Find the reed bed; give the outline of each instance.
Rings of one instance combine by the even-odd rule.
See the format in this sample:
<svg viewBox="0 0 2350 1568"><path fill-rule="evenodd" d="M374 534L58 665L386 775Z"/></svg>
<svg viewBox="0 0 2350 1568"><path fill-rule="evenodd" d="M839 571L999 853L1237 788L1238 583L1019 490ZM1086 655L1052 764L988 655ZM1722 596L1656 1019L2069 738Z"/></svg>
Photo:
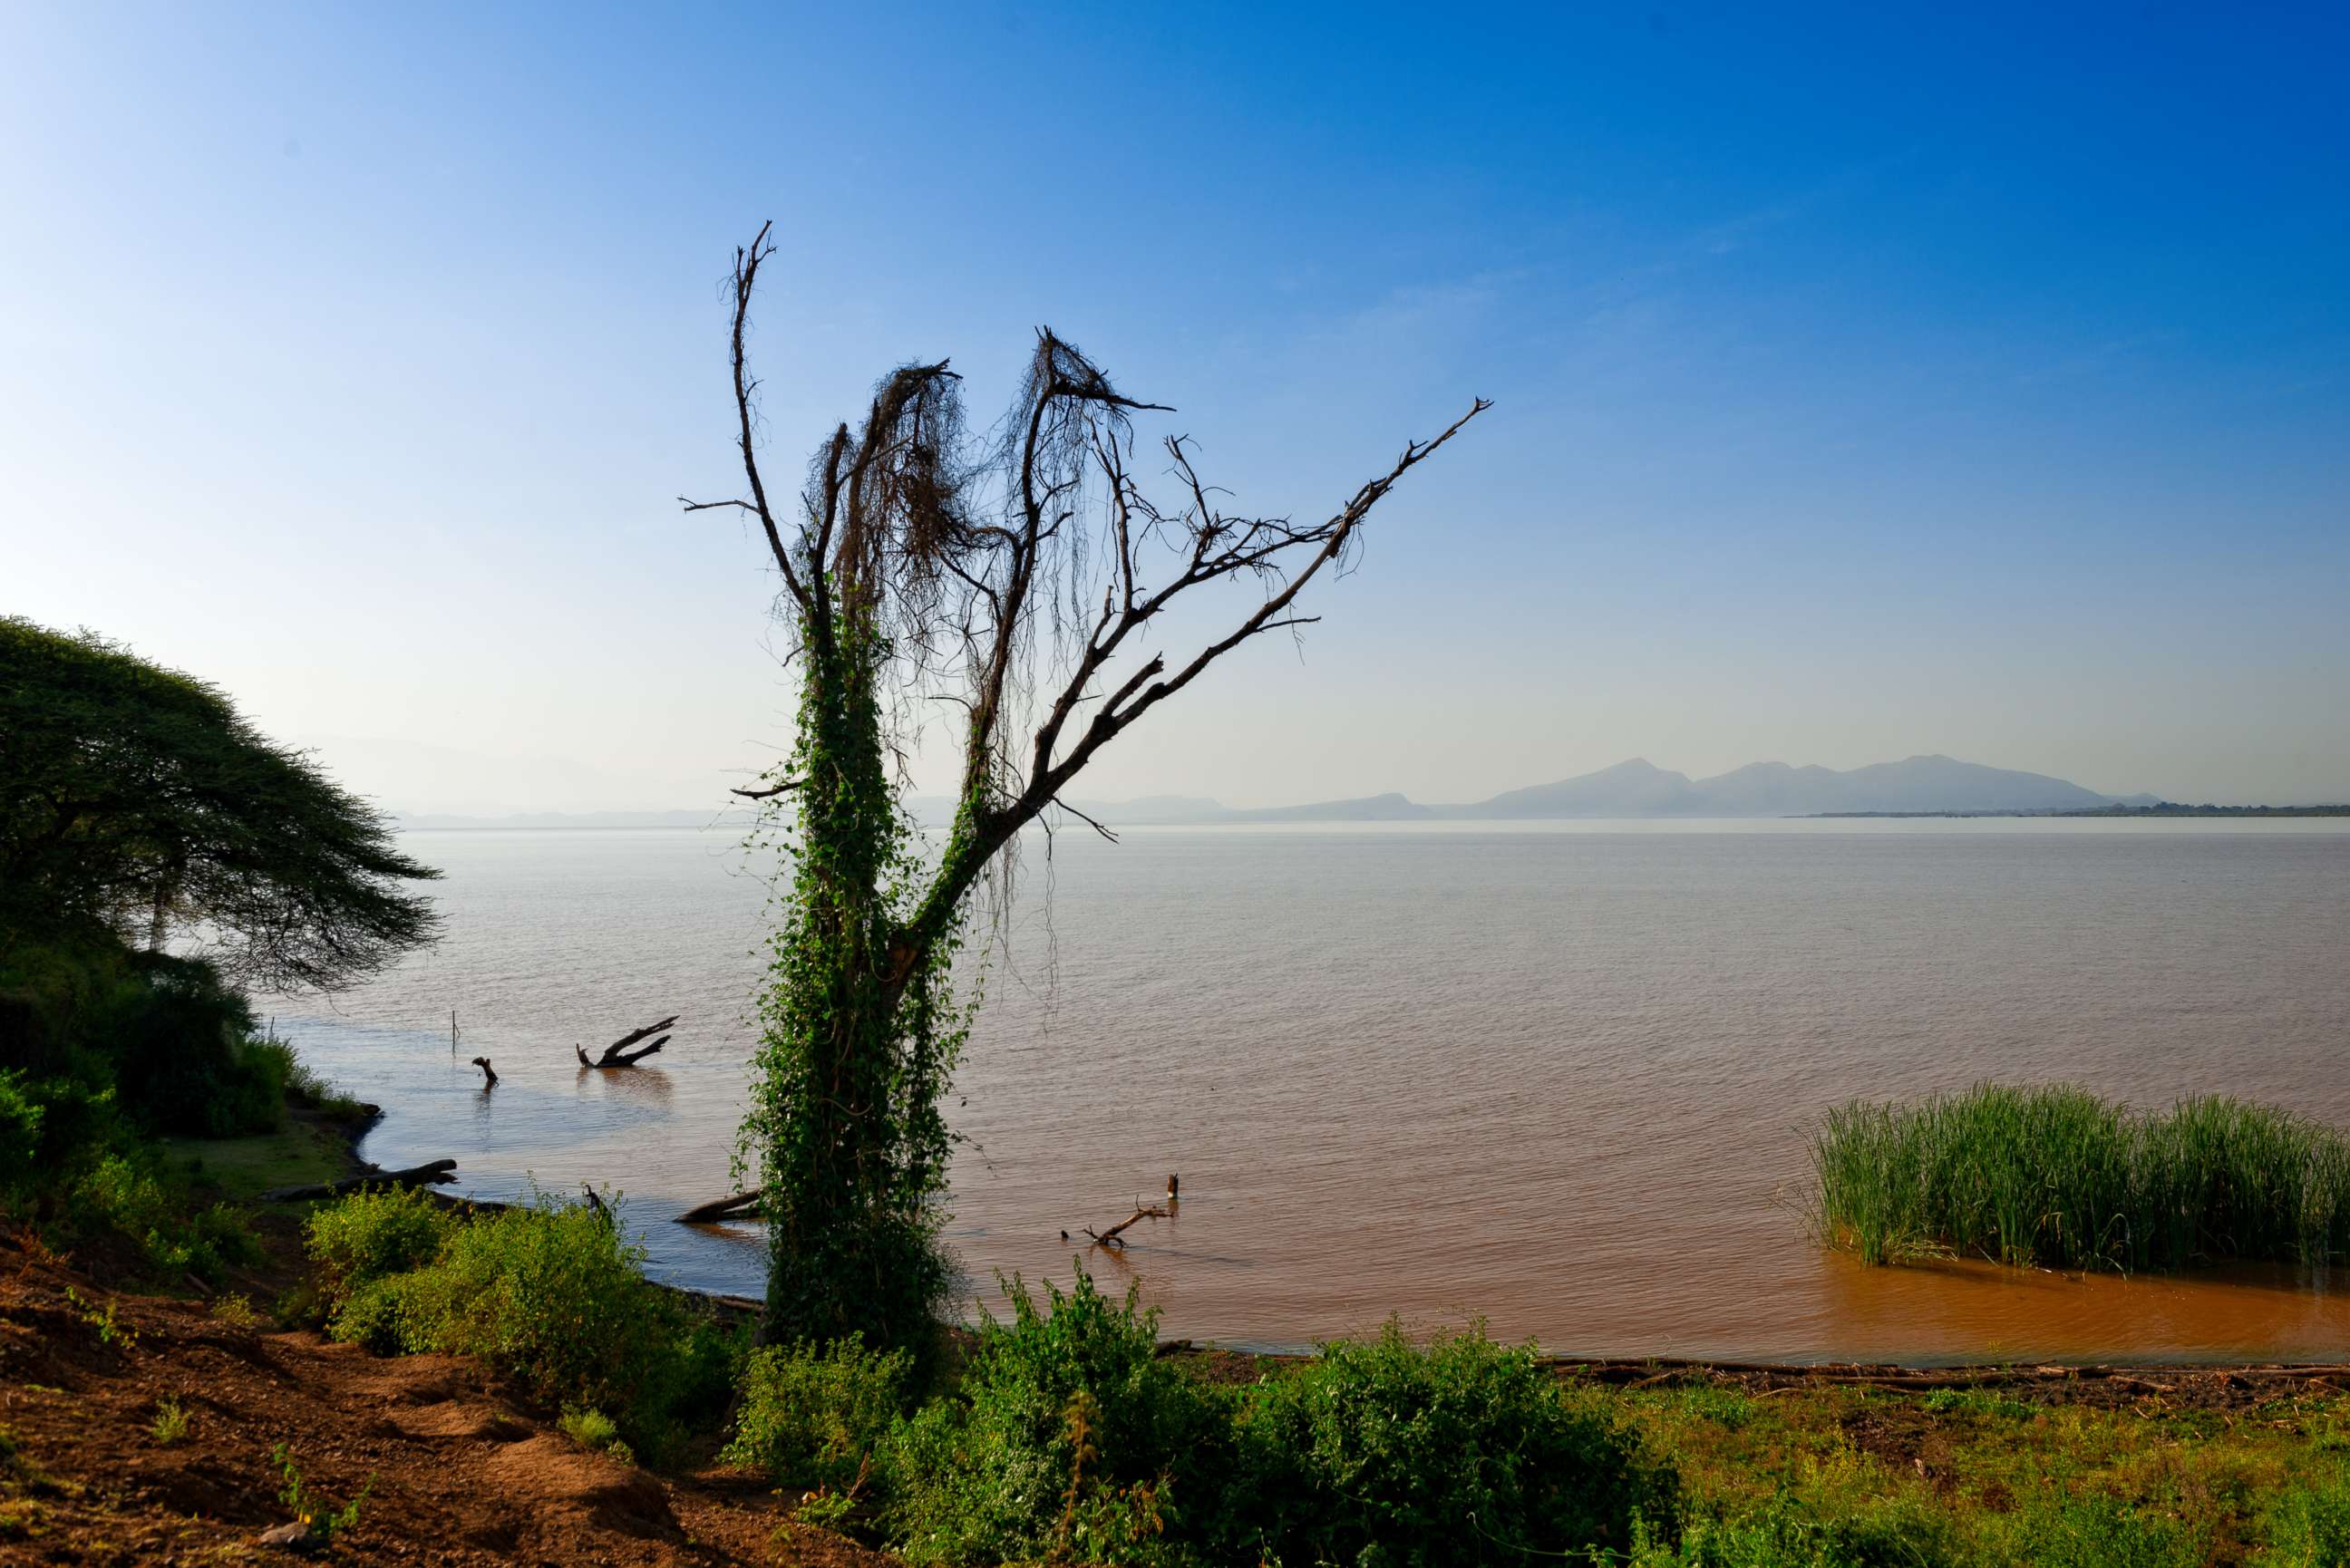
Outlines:
<svg viewBox="0 0 2350 1568"><path fill-rule="evenodd" d="M2182 1099L2167 1111L2140 1113L2072 1085L2022 1087L1988 1084L1899 1106L1853 1101L1829 1112L1812 1144L1814 1219L1824 1239L1873 1264L1954 1256L2071 1270L2172 1271L2223 1260L2262 1260L2318 1267L2350 1255L2350 1141L2339 1131L2278 1108L2218 1096Z"/></svg>

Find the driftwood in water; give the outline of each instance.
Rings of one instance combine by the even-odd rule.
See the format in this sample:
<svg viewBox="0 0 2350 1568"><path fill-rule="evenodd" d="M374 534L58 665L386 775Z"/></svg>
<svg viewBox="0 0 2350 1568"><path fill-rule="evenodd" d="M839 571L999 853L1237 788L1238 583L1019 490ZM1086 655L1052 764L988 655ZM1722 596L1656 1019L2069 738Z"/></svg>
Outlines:
<svg viewBox="0 0 2350 1568"><path fill-rule="evenodd" d="M582 1067L602 1069L631 1066L660 1050L672 1036L661 1033L675 1023L677 1015L631 1032L604 1049L599 1057L592 1059L575 1043L575 1052ZM657 1033L660 1037L639 1050L631 1052L628 1049Z"/></svg>
<svg viewBox="0 0 2350 1568"><path fill-rule="evenodd" d="M480 1068L484 1075L484 1091L493 1088L498 1081L498 1076L494 1072L488 1058L480 1056L472 1059L473 1064Z"/></svg>
<svg viewBox="0 0 2350 1568"><path fill-rule="evenodd" d="M715 1223L757 1216L763 1189L754 1189L695 1207L676 1216L678 1222L692 1224Z"/></svg>
<svg viewBox="0 0 2350 1568"><path fill-rule="evenodd" d="M1168 1217L1169 1210L1157 1205L1138 1205L1132 1216L1104 1231L1097 1232L1090 1228L1086 1228L1086 1234L1098 1245L1107 1245L1122 1249L1126 1244L1120 1234L1137 1221L1146 1217L1154 1218Z"/></svg>
<svg viewBox="0 0 2350 1568"><path fill-rule="evenodd" d="M455 1158L441 1158L400 1171L369 1170L359 1175L333 1182L272 1189L259 1194L259 1201L298 1201L338 1198L358 1191L390 1188L407 1188L454 1183Z"/></svg>

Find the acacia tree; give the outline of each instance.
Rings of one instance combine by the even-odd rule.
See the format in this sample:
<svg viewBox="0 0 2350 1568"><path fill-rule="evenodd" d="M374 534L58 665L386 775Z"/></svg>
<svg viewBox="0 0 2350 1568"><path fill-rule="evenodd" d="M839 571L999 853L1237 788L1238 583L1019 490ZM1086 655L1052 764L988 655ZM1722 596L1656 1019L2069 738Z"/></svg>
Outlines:
<svg viewBox="0 0 2350 1568"><path fill-rule="evenodd" d="M0 960L22 946L98 942L161 951L175 932L203 932L206 956L234 981L276 989L337 991L359 982L437 935L440 919L428 899L402 886L440 875L400 851L391 820L339 786L309 757L270 742L215 685L151 663L94 634L53 632L21 618L0 617Z"/></svg>
<svg viewBox="0 0 2350 1568"><path fill-rule="evenodd" d="M1196 469L1189 439L1167 436L1159 494L1136 472L1135 416L1166 410L1125 396L1074 346L1043 330L1012 409L992 431L972 434L947 362L907 364L880 380L860 424L840 423L816 449L796 498L779 503L759 463L757 389L745 348L758 273L774 253L768 226L734 256L730 357L746 495L684 506L737 508L757 522L783 584L776 601L801 681L795 746L749 795L782 819L794 866L764 992L742 1158L756 1170L771 1238L770 1334L827 1340L861 1331L871 1344L921 1346L952 1276L936 1236L951 1141L941 1106L968 1021L948 977L975 888L1008 866L1017 834L1057 806L1073 780L1118 736L1252 639L1316 620L1296 607L1307 585L1349 562L1361 524L1396 483L1490 405L1481 399L1432 440L1414 441L1329 517L1311 522L1229 514ZM960 709L961 774L952 825L934 851L920 844L901 807L891 768L931 699ZM1170 609L1201 590L1236 580L1253 590L1227 629L1172 661L1151 636Z"/></svg>

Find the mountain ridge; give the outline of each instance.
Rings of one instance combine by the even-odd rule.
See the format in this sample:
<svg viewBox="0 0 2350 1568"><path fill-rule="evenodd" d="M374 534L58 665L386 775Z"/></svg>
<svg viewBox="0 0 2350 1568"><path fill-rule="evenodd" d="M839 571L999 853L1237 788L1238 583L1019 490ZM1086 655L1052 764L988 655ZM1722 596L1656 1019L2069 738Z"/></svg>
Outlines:
<svg viewBox="0 0 2350 1568"><path fill-rule="evenodd" d="M1482 801L1453 805L1418 804L1400 792L1279 807L1196 812L1183 819L1194 822L1492 820L1678 817L1773 817L1853 812L1888 813L2055 811L2144 803L2153 796L2106 794L2051 775L1965 762L1939 753L1925 753L1845 771L1766 760L1698 780L1638 757L1566 779L1503 792ZM1109 815L1139 826L1164 820L1105 801L1083 804L1088 815Z"/></svg>
<svg viewBox="0 0 2350 1568"><path fill-rule="evenodd" d="M1074 809L1114 826L1324 822L1558 820L1577 818L1777 817L1835 814L1931 814L1940 812L2042 812L2152 804L2155 795L2108 795L2050 775L1963 762L1939 753L1845 770L1765 760L1699 780L1638 757L1575 777L1505 791L1479 802L1452 805L1420 804L1398 792L1281 806L1233 808L1204 796L1156 795L1125 802L1076 799ZM502 817L398 814L401 826L411 828L740 826L749 815L740 807L702 812L629 812L522 815ZM925 824L943 823L951 814L952 802L940 796L916 796L908 805Z"/></svg>

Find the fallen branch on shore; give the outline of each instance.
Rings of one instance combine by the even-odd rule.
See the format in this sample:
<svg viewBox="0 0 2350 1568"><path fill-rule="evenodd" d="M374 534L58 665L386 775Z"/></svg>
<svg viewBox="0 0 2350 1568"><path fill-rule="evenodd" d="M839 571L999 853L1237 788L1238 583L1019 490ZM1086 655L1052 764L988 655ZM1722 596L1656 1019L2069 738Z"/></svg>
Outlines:
<svg viewBox="0 0 2350 1568"><path fill-rule="evenodd" d="M717 1223L735 1220L758 1217L763 1189L754 1189L697 1206L676 1216L677 1222L691 1224Z"/></svg>
<svg viewBox="0 0 2350 1568"><path fill-rule="evenodd" d="M575 1042L575 1051L582 1068L608 1069L631 1066L660 1050L672 1036L663 1033L677 1022L677 1014L631 1032L604 1049L599 1057L593 1059ZM639 1050L630 1052L629 1048L657 1033L660 1037Z"/></svg>
<svg viewBox="0 0 2350 1568"><path fill-rule="evenodd" d="M258 1201L281 1202L334 1199L364 1190L452 1184L455 1181L456 1159L446 1158L399 1171L371 1169L358 1176L327 1183L298 1185L270 1189L258 1194Z"/></svg>

